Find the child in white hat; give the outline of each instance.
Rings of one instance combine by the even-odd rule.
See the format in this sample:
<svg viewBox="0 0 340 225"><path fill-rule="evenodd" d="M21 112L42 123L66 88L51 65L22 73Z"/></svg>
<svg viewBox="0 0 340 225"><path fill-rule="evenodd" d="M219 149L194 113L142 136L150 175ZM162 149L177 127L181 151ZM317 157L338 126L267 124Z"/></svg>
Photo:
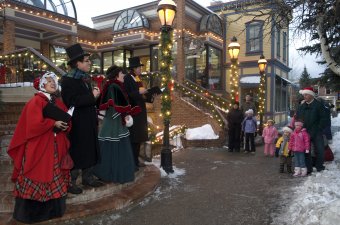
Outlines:
<svg viewBox="0 0 340 225"><path fill-rule="evenodd" d="M292 172L291 168L292 166L292 154L289 152L288 147L289 142L290 138L290 134L293 132L293 128L289 126L287 126L283 128L283 135L277 140L276 145L276 152L279 154L277 154L280 158L280 166L279 171L280 173L284 173L284 167L286 164L287 172L287 173L291 174Z"/></svg>

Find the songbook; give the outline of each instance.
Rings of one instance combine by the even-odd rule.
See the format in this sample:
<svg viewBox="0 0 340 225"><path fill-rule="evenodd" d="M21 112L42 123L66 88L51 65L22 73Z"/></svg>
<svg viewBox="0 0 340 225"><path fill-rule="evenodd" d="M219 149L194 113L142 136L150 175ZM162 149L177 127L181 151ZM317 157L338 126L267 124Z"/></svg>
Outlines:
<svg viewBox="0 0 340 225"><path fill-rule="evenodd" d="M62 121L68 123L70 120L71 118L70 111L69 109L69 113L64 111L55 105L49 102L43 109L43 116L46 118L50 118L56 121ZM53 131L57 133L61 131L61 129L54 127ZM73 114L73 109L71 109L71 110Z"/></svg>
<svg viewBox="0 0 340 225"><path fill-rule="evenodd" d="M146 100L144 101L151 103L154 101L154 95L158 95L162 93L162 91L158 86L154 86L156 87L153 87L147 90L147 93L145 95Z"/></svg>
<svg viewBox="0 0 340 225"><path fill-rule="evenodd" d="M155 86L147 90L149 94L154 95L154 94L158 95L162 93L162 90L157 86Z"/></svg>

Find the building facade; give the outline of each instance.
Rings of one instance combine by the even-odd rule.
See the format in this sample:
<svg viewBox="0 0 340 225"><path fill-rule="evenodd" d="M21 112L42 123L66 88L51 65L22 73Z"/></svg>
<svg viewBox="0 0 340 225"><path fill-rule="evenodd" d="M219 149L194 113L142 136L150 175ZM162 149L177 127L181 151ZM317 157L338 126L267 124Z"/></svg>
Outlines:
<svg viewBox="0 0 340 225"><path fill-rule="evenodd" d="M15 52L28 47L39 52L61 70L65 72L67 59L65 48L79 41L85 50L91 53L91 58L93 63L91 73L95 75L104 73L109 66L114 64L128 68L128 59L132 56L139 56L144 65L143 72L157 72L159 68L159 48L160 24L157 13L158 0L148 3L92 18L93 28L77 24L77 13L73 1L55 0L44 1L2 0L0 6L2 25L0 31L0 63L6 67L0 74L0 83L8 83L22 81L30 82L45 69L49 69L49 64L40 56L35 53L22 55ZM288 79L289 66L288 39L288 25L277 27L273 18L258 18L254 20L248 16L243 15L236 22L235 17L240 17L240 12L234 10L239 2L248 2L254 5L251 11L270 10L257 7L256 1L236 1L228 3L222 3L206 8L191 0L177 0L177 11L174 23L173 72L174 79L181 83L188 81L220 96L228 97L230 76L229 72L230 62L226 49L231 37L236 36L241 46L241 52L239 57L240 85L240 99L243 99L246 93L252 93L256 101L259 84L259 75L257 61L262 53L268 61L266 73L266 117L270 117L283 124L287 119L287 113L289 106L289 87L290 83ZM32 71L29 77L27 71Z"/></svg>
<svg viewBox="0 0 340 225"><path fill-rule="evenodd" d="M208 7L223 18L226 32L224 40L226 40L225 47L235 35L240 45L240 53L238 58L239 66L239 90L241 104L245 99L245 95L249 94L253 96L253 100L258 104L258 98L260 79L260 75L258 65L258 61L263 54L267 61L267 65L265 73L265 119L270 118L275 120L277 124L285 125L290 106L290 96L293 90L292 83L288 80L289 66L289 20L283 23L282 18L276 18L270 14L271 7L275 5L267 4L263 4L271 1L263 1L243 0L241 1L232 1L227 3L223 3ZM227 51L224 51L226 60L225 64L227 83L226 89L228 90L228 79L232 78L230 72L230 58Z"/></svg>

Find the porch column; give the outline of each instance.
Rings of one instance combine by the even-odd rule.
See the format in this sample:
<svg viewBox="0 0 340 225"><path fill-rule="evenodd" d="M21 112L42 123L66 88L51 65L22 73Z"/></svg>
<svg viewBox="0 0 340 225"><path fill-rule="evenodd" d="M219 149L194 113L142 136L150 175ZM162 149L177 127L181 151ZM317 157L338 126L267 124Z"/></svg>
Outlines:
<svg viewBox="0 0 340 225"><path fill-rule="evenodd" d="M49 43L42 41L41 40L40 46L40 50L42 55L48 58L50 58L50 47Z"/></svg>
<svg viewBox="0 0 340 225"><path fill-rule="evenodd" d="M4 23L3 21L4 26L3 39L3 54L7 54L15 50L15 22L7 19L5 17Z"/></svg>

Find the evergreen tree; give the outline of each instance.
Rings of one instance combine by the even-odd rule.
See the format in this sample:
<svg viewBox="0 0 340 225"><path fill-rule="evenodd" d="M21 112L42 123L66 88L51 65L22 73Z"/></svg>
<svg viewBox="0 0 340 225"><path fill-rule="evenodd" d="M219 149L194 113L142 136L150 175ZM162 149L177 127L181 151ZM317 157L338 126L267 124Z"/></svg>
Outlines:
<svg viewBox="0 0 340 225"><path fill-rule="evenodd" d="M306 87L309 87L311 84L311 79L310 75L307 70L306 67L307 66L305 66L303 71L299 80L300 89L302 89Z"/></svg>

